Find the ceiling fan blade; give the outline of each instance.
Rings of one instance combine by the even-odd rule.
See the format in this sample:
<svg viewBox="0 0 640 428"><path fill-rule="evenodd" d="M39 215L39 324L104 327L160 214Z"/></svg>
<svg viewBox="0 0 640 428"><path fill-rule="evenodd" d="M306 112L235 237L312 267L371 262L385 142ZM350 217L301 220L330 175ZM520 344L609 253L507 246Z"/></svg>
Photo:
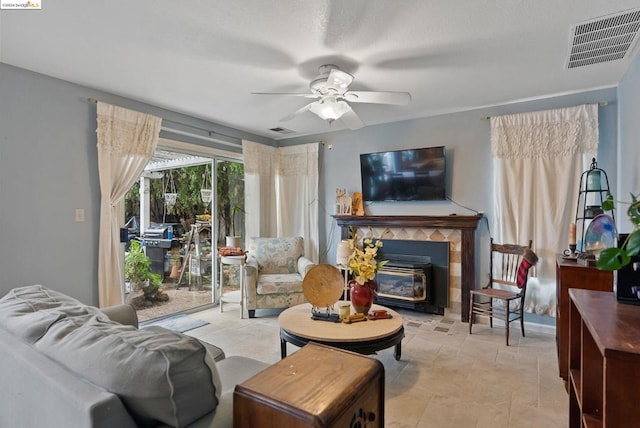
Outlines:
<svg viewBox="0 0 640 428"><path fill-rule="evenodd" d="M343 114L340 118L346 126L350 129L354 130L362 128L365 125L359 117L350 106L346 113Z"/></svg>
<svg viewBox="0 0 640 428"><path fill-rule="evenodd" d="M318 96L310 93L289 93L267 92L253 92L250 94L259 95L268 95L289 96L302 97L311 98L318 98Z"/></svg>
<svg viewBox="0 0 640 428"><path fill-rule="evenodd" d="M328 76L326 84L327 88L334 89L338 94L343 94L347 91L349 86L353 80L353 76L337 68L332 68Z"/></svg>
<svg viewBox="0 0 640 428"><path fill-rule="evenodd" d="M318 102L319 101L314 101L304 106L296 111L281 119L280 118L280 122L287 121L291 120L292 119L298 115L306 112L309 111L312 106Z"/></svg>
<svg viewBox="0 0 640 428"><path fill-rule="evenodd" d="M406 105L411 101L411 95L407 92L392 92L360 91L348 91L343 96L348 102L385 104Z"/></svg>

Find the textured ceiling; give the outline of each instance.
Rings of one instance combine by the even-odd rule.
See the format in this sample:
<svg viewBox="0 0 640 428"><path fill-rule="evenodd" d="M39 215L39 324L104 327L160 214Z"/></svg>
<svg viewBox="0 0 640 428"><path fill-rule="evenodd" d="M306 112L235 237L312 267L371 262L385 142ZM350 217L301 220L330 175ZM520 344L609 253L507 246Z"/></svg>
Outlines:
<svg viewBox="0 0 640 428"><path fill-rule="evenodd" d="M13 65L275 139L284 137L268 129L280 126L296 132L288 137L345 129L339 120L331 125L309 112L283 123L279 120L309 102L306 98L252 95L251 92L304 92L322 64L332 63L355 75L351 90L406 91L413 95L409 106L358 104L352 106L367 125L377 124L615 86L627 70L639 47L620 60L570 69L566 68L573 25L640 6L637 0L471 0L445 1L321 0L206 0L183 2L160 0L112 1L42 0L42 10L0 11L0 61Z"/></svg>

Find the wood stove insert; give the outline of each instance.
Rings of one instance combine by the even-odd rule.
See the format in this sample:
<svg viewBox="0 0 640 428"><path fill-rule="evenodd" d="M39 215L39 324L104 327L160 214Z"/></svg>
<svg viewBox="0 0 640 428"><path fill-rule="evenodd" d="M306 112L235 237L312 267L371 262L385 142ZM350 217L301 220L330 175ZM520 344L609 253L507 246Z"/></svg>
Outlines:
<svg viewBox="0 0 640 428"><path fill-rule="evenodd" d="M448 301L449 279L449 242L443 242L383 239L383 246L379 249L380 258L389 261L378 273L376 279L378 287L376 301L380 304L395 307L401 307L443 315Z"/></svg>

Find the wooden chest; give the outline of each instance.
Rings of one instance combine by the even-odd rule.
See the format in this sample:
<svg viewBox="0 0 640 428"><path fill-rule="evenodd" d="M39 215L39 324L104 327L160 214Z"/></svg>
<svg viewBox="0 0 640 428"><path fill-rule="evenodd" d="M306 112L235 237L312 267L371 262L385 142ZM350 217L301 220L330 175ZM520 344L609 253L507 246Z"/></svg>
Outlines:
<svg viewBox="0 0 640 428"><path fill-rule="evenodd" d="M234 392L234 427L358 427L365 428L384 427L384 367L378 360L350 352L313 343L309 344L241 384L237 385Z"/></svg>

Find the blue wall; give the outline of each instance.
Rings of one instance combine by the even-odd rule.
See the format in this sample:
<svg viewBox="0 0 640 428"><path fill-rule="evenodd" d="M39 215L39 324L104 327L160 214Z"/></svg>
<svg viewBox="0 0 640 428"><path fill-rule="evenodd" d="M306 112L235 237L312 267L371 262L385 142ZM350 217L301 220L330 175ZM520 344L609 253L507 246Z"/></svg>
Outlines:
<svg viewBox="0 0 640 428"><path fill-rule="evenodd" d="M98 235L100 196L96 141L96 105L87 101L90 97L121 106L153 114L174 121L213 130L229 136L240 145L242 137L266 144L274 144L270 140L203 121L10 66L0 63L0 297L13 287L39 283L59 290L90 304L98 304L97 275ZM75 222L75 209L85 209L86 222Z"/></svg>
<svg viewBox="0 0 640 428"><path fill-rule="evenodd" d="M618 123L619 131L619 145L617 171L618 186L616 196L617 200L629 201L629 194L640 195L640 53L621 81L618 87L619 110L620 110ZM615 217L619 232L630 232L632 228L631 224L622 212ZM620 206L625 210L626 206Z"/></svg>
<svg viewBox="0 0 640 428"><path fill-rule="evenodd" d="M492 183L493 179L490 140L490 123L482 117L543 110L593 103L606 102L604 106L599 107L600 137L598 165L608 172L611 187L615 190L617 142L617 108L615 87L571 95L433 117L366 127L359 130L323 134L279 141L280 146L316 141L324 141L321 157L320 197L320 241L325 243L320 252L326 262L334 263L336 246L339 239L339 231L332 216L336 187L346 187L349 192L361 190L359 163L360 153L397 149L446 145L447 150L448 186L447 194L452 201L373 203L366 207L365 212L369 215L447 215L453 213L460 215L474 215L472 210L484 212L491 225L493 208ZM486 223L481 223L476 236L477 265L476 270L478 280L486 275L490 232Z"/></svg>
<svg viewBox="0 0 640 428"><path fill-rule="evenodd" d="M90 97L206 129L219 129L224 134L272 145L273 141L165 110L6 65L0 64L0 296L15 286L40 283L56 288L90 304L97 304L97 253L100 191L97 168L95 105L86 101ZM599 165L608 172L614 189L617 181L625 183L621 191L633 183L638 193L638 147L640 100L640 67L637 59L616 92L615 88L466 112L368 127L355 131L344 131L279 141L277 145L289 145L315 141L325 141L320 157L321 259L333 263L339 233L332 218L336 187L345 187L351 192L360 190L359 154L383 150L446 145L448 152L449 196L453 201L478 211L484 211L491 221L492 179L488 121L480 119L484 116L540 110L606 101L609 105L599 108L601 139ZM472 213L451 201L422 203L378 203L367 206L367 214L468 214ZM483 225L478 234L478 244L482 257L489 234ZM74 222L76 208L86 209L86 222ZM620 97L620 114L615 98Z"/></svg>

